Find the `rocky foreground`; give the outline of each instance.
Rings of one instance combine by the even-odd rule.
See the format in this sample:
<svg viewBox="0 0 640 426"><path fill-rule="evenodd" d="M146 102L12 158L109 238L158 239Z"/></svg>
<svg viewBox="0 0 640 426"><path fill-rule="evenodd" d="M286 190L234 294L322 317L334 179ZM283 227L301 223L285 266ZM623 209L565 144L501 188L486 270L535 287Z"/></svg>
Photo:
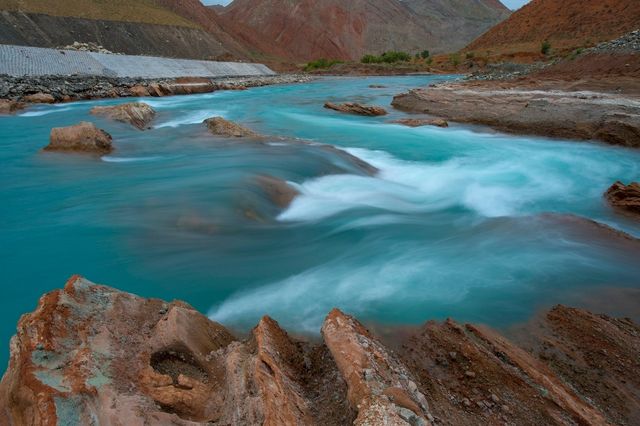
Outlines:
<svg viewBox="0 0 640 426"><path fill-rule="evenodd" d="M64 288L44 295L33 313L22 316L11 344L11 360L0 385L0 423L10 425L74 425L78 424L127 425L160 424L183 425L213 424L324 425L466 425L489 424L538 425L544 424L573 425L639 424L640 414L640 327L627 319L616 319L562 306L555 307L520 334L526 337L512 341L485 327L447 322L428 322L417 330L397 329L392 343L380 340L355 319L336 309L329 313L322 327L322 340L315 342L291 337L270 317L264 317L244 341L182 302L146 299L95 284L75 275Z"/></svg>

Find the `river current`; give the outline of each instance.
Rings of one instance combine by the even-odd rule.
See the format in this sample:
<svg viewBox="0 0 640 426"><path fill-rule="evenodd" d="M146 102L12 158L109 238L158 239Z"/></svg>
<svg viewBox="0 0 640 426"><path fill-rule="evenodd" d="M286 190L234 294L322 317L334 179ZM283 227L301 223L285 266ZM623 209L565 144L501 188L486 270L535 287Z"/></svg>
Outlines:
<svg viewBox="0 0 640 426"><path fill-rule="evenodd" d="M323 317L335 305L365 321L387 324L411 324L448 317L503 327L526 319L538 308L609 288L640 288L640 255L637 244L590 221L595 221L640 238L640 225L610 210L601 195L615 181L640 180L640 151L601 144L508 135L466 126L408 128L389 121L408 116L389 107L393 94L453 77L411 76L407 77L328 78L306 83L190 96L142 99L159 112L151 130L144 131L89 115L92 106L125 103L131 99L105 100L33 107L16 116L0 117L0 227L3 294L1 298L0 363L6 364L9 339L21 314L33 310L41 293L60 287L73 274L148 297L183 300L228 326L246 331L267 313L294 332L318 332ZM83 120L92 121L113 135L116 150L103 158L42 152L51 128L74 124ZM200 122L217 114L270 137L259 143L209 136ZM263 174L285 179L302 194L282 211L270 201L254 180ZM354 101L385 106L391 113L386 117L358 117L324 109L324 101ZM323 148L323 144L334 145L380 169L376 176L367 175L344 155Z"/></svg>

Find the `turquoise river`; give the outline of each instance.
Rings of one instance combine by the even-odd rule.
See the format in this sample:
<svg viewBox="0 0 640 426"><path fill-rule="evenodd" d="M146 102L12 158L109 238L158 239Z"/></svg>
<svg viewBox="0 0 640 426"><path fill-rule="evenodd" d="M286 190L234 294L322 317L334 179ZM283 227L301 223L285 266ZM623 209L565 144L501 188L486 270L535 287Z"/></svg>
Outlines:
<svg viewBox="0 0 640 426"><path fill-rule="evenodd" d="M33 310L41 294L59 287L73 274L148 297L185 300L214 319L240 331L248 331L262 315L269 314L293 331L317 333L324 315L335 305L367 322L382 324L412 324L448 316L503 327L525 320L540 307L606 294L606 290L640 288L640 255L637 242L593 221L640 238L640 225L609 209L601 195L615 181L640 180L640 151L594 143L508 135L470 126L408 128L389 122L407 115L389 107L394 94L451 77L412 76L404 77L328 78L306 83L189 96L144 99L159 112L152 129L145 131L88 115L92 106L125 103L129 98L32 107L19 115L0 117L0 252L2 285L0 339L0 364L6 365L9 341L20 315ZM74 124L83 120L92 121L113 135L115 152L103 157L42 152L51 128ZM261 141L224 140L208 134L201 121L217 114L271 137ZM273 204L255 181L262 174L286 180L302 194L284 211ZM355 101L385 106L391 114L376 118L347 115L322 108L325 101ZM376 176L369 176L345 154L323 148L324 144L334 145L380 169Z"/></svg>

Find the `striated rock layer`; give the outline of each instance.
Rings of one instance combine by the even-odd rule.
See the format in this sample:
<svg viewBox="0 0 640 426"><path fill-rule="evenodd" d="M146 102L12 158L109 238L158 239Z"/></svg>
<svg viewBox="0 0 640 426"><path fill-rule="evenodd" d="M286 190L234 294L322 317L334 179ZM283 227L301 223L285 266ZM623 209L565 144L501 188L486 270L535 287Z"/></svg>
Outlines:
<svg viewBox="0 0 640 426"><path fill-rule="evenodd" d="M316 343L293 338L272 319L265 316L245 340L238 340L232 333L184 303L141 298L73 276L63 288L44 295L33 313L23 315L11 343L11 361L0 385L0 425L57 425L64 424L139 425L259 424L274 425L475 425L479 424L558 425L638 424L640 417L640 377L633 373L640 368L640 328L628 319L620 320L558 305L510 340L485 327L458 324L450 319L442 323L430 322L415 330L397 330L392 343L385 344L354 318L334 308L322 325L322 340Z"/></svg>

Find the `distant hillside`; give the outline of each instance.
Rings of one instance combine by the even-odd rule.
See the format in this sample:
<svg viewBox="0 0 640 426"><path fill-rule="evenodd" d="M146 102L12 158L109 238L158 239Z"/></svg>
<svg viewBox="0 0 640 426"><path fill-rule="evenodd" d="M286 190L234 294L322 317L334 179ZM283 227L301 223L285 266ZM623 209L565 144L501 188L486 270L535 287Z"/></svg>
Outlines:
<svg viewBox="0 0 640 426"><path fill-rule="evenodd" d="M509 15L509 11L497 0L349 0L300 0L295 2L288 0L235 0L223 10L220 16L223 26L243 38L248 44L253 39L258 39L264 44L258 49L278 56L281 52L292 60L305 61L322 57L347 60L356 60L366 53L380 53L390 50L417 52L427 49L436 52L454 51L466 45L469 41Z"/></svg>
<svg viewBox="0 0 640 426"><path fill-rule="evenodd" d="M613 39L633 30L640 28L640 0L534 0L514 13L506 20L488 31L468 46L468 50L496 50L506 53L539 51L541 42L548 40L554 48L571 48Z"/></svg>
<svg viewBox="0 0 640 426"><path fill-rule="evenodd" d="M33 0L0 0L0 43L49 47L56 47L71 44L75 41L97 43L114 52L200 59L241 59L249 57L246 50L218 24L216 12L204 6L197 0L57 0L53 1Z"/></svg>

